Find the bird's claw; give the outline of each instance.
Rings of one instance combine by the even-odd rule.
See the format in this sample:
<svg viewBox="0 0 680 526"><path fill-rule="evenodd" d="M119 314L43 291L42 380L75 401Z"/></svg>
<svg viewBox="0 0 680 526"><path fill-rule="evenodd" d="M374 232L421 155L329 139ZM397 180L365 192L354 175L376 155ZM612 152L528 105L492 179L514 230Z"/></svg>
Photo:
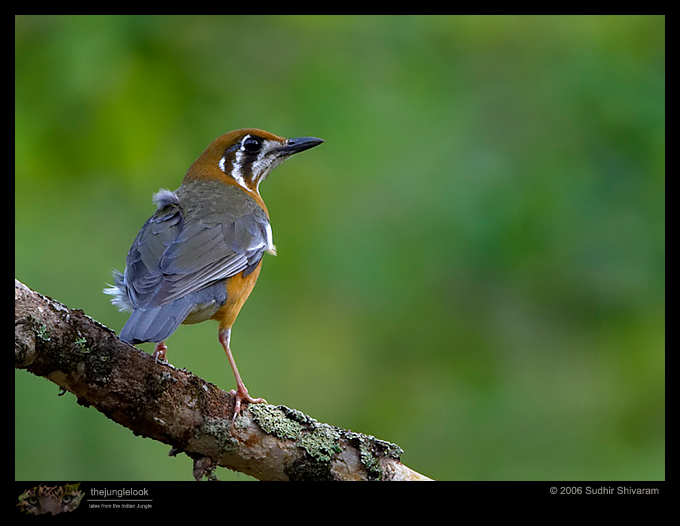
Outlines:
<svg viewBox="0 0 680 526"><path fill-rule="evenodd" d="M267 401L263 398L255 398L249 395L248 390L245 387L237 389L233 389L229 391L229 394L233 395L235 398L234 412L232 418L232 422L235 421L236 417L240 414L241 410L242 402L244 401L250 404L267 403Z"/></svg>
<svg viewBox="0 0 680 526"><path fill-rule="evenodd" d="M161 341L156 344L154 351L152 355L157 363L160 362L158 361L167 363L166 353L167 349L167 345Z"/></svg>

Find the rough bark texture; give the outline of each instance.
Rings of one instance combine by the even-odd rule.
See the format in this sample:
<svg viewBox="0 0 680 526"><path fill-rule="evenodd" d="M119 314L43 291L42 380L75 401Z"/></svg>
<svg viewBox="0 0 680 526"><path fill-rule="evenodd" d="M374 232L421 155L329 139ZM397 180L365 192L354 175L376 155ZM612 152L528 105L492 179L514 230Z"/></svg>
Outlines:
<svg viewBox="0 0 680 526"><path fill-rule="evenodd" d="M248 405L233 422L226 416L232 414L234 401L231 395L197 376L168 364L157 363L151 356L119 340L114 332L78 310L68 308L57 301L33 291L15 279L15 367L46 378L75 395L81 405L93 407L114 421L132 430L134 434L158 440L172 446L171 454L185 453L194 460L194 477L212 477L215 467L221 466L253 476L261 480L430 480L400 463L401 448L392 443L318 422L305 414L287 407L264 404Z"/></svg>

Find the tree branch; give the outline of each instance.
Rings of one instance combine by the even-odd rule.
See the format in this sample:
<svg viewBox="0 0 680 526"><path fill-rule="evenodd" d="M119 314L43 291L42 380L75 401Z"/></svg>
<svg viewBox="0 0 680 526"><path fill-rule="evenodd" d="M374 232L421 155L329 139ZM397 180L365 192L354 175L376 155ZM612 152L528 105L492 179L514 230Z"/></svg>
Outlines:
<svg viewBox="0 0 680 526"><path fill-rule="evenodd" d="M119 340L113 331L76 309L70 309L57 301L33 291L15 279L15 367L46 378L75 395L79 404L93 407L114 421L130 429L133 433L169 444L173 455L183 452L194 460L194 475L198 481L205 476L212 477L214 468L221 466L251 475L262 480L430 480L400 463L401 449L395 444L319 422L301 412L281 405L249 404L233 423L229 417L233 411L233 396L189 372L156 361L149 355Z"/></svg>

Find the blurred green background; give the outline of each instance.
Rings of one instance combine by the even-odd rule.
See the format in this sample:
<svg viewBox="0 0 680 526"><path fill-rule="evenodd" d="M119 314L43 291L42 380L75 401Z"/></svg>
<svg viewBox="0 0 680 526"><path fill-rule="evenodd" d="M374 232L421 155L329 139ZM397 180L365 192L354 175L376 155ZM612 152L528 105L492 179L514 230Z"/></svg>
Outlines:
<svg viewBox="0 0 680 526"><path fill-rule="evenodd" d="M161 187L176 189L191 161L217 136L235 128L258 127L283 136L315 135L327 142L279 167L261 188L271 214L279 257L266 256L259 283L234 328L232 347L250 393L306 412L319 420L395 442L405 449L403 463L433 478L463 480L661 480L665 475L665 17L649 16L542 17L346 16L18 16L15 22L15 277L118 331L126 319L102 292L113 268L122 269L131 242L154 208L150 196ZM15 478L35 480L192 480L188 457L168 458L168 446L137 437L91 408L82 408L47 381L19 370L15 375ZM181 327L169 340L169 361L229 390L235 384L212 323ZM220 469L221 479L249 479Z"/></svg>

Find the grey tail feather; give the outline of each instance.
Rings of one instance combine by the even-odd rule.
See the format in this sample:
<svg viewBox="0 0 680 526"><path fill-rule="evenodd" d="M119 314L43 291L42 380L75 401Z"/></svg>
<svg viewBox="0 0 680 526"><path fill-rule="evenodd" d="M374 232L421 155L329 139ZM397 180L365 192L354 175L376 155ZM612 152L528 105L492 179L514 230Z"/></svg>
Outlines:
<svg viewBox="0 0 680 526"><path fill-rule="evenodd" d="M158 307L154 307L147 309L135 309L125 324L119 335L120 339L128 343L135 344L146 342L158 342L163 341L169 337L178 327L190 313L192 306L189 302L175 302L175 303Z"/></svg>
<svg viewBox="0 0 680 526"><path fill-rule="evenodd" d="M104 289L103 292L108 295L112 296L111 303L118 308L119 311L131 311L135 308L130 301L124 279L124 275L115 269L112 273L114 280L114 284Z"/></svg>

